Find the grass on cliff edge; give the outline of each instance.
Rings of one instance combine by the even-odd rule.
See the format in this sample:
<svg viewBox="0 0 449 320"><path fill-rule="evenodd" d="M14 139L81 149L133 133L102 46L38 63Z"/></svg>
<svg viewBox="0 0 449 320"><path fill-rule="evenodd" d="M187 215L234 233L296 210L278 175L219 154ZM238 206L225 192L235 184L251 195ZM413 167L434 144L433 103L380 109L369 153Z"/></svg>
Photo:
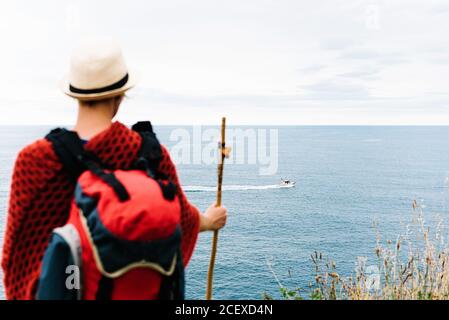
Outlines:
<svg viewBox="0 0 449 320"><path fill-rule="evenodd" d="M406 226L404 234L398 236L396 241L381 242L380 234L377 230L377 243L375 249L377 260L377 266L366 266L366 258L358 258L356 270L350 275L345 277L339 274L335 263L330 259L317 252L311 255L315 276L307 288L288 288L283 285L272 269L269 262L268 265L278 283L280 292L282 298L292 300L305 299L324 300L449 300L449 246L447 229L442 220L431 228L425 221L422 207L417 202L413 201L414 216L410 224ZM270 294L264 293L263 299L274 299Z"/></svg>

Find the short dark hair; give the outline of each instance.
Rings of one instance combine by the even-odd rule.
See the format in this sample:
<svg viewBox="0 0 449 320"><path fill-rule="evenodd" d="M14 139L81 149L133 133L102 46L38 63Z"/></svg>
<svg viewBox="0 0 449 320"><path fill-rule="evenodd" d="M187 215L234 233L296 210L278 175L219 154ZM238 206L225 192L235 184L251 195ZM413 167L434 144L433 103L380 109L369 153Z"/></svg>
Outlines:
<svg viewBox="0 0 449 320"><path fill-rule="evenodd" d="M82 101L83 104L89 107L91 107L93 108L100 104L107 102L109 102L118 98L124 97L124 93L123 95L119 95L107 98L95 100L86 100Z"/></svg>

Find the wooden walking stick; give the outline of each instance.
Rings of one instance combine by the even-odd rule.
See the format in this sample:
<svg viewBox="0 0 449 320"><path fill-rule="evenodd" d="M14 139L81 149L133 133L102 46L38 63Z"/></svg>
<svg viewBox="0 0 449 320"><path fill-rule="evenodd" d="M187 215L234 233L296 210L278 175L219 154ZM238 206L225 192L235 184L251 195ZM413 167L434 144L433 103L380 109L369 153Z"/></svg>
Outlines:
<svg viewBox="0 0 449 320"><path fill-rule="evenodd" d="M221 127L221 140L219 148L220 150L219 160L218 167L218 173L217 196L216 205L217 207L221 206L222 191L223 171L224 163L224 159L228 157L230 152L230 148L226 148L225 143L225 137L226 119L227 118L223 117ZM210 260L208 272L206 294L206 300L212 300L212 294L213 276L215 260L217 248L218 236L218 231L214 231L213 236L211 255Z"/></svg>

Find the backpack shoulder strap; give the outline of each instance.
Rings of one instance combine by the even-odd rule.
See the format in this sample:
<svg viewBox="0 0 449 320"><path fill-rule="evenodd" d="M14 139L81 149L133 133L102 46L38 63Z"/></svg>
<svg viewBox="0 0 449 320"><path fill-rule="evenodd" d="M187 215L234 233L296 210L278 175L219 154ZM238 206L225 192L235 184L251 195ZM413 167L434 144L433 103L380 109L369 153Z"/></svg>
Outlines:
<svg viewBox="0 0 449 320"><path fill-rule="evenodd" d="M87 168L81 160L83 156L84 150L82 142L76 132L70 131L66 129L62 128L56 128L51 131L45 138L52 143L55 152L63 166L65 170L69 175L72 180L76 181L83 172L87 170Z"/></svg>
<svg viewBox="0 0 449 320"><path fill-rule="evenodd" d="M162 151L161 146L153 130L152 125L150 121L141 121L143 122L138 122L132 126L132 130L133 130L139 133L142 139L141 147L139 152L137 161L138 165L144 165L140 162L148 162L149 166L154 173L157 171L159 164L162 158Z"/></svg>
<svg viewBox="0 0 449 320"><path fill-rule="evenodd" d="M51 131L46 137L52 144L56 154L63 165L64 169L72 180L76 181L82 173L88 170L90 171L111 187L112 187L121 201L125 201L129 199L129 195L126 189L112 172L105 172L100 162L95 155L84 150L84 148L81 140L76 132L65 129L58 128Z"/></svg>
<svg viewBox="0 0 449 320"><path fill-rule="evenodd" d="M147 172L148 175L157 181L163 193L164 199L173 200L176 194L176 187L174 183L168 179L168 177L158 170L162 157L162 150L161 145L154 132L150 121L141 121L143 122L138 122L132 126L132 130L133 130L139 133L142 139L141 147L135 164L136 168ZM160 180L168 180L168 184L163 182Z"/></svg>

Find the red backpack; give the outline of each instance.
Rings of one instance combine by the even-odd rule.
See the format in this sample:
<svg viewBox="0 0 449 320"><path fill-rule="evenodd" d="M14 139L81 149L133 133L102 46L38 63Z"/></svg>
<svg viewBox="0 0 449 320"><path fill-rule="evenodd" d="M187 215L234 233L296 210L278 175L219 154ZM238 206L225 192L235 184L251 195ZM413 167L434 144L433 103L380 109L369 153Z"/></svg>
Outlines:
<svg viewBox="0 0 449 320"><path fill-rule="evenodd" d="M181 251L180 206L176 194L176 186L165 176L157 170L162 154L160 145L149 122L140 122L132 127L142 136L142 146L136 161L130 170L110 170L95 155L84 150L83 143L75 132L62 129L54 129L46 137L51 143L65 170L76 183L75 193L67 224L54 230L43 260L37 295L37 299L184 299L184 272Z"/></svg>

